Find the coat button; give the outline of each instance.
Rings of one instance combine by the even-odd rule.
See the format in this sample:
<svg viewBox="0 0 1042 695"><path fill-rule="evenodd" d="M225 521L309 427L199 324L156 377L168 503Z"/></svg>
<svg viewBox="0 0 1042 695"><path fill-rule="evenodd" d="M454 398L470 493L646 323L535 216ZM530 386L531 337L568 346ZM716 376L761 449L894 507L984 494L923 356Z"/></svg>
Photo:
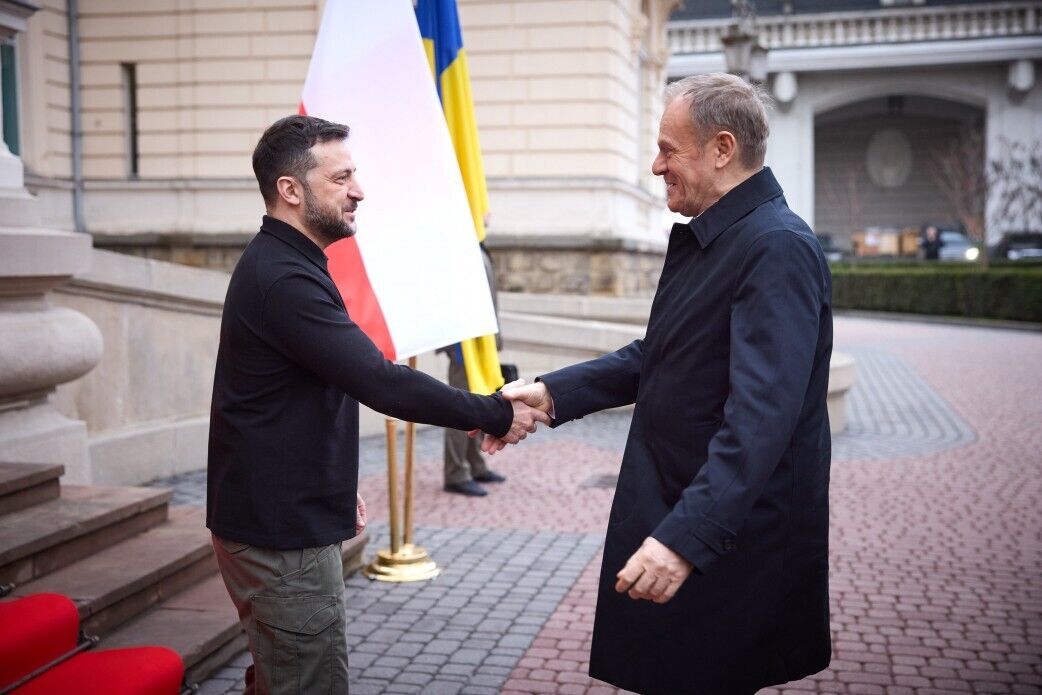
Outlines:
<svg viewBox="0 0 1042 695"><path fill-rule="evenodd" d="M725 552L731 552L736 550L736 543L734 539L728 538L723 540L723 548Z"/></svg>

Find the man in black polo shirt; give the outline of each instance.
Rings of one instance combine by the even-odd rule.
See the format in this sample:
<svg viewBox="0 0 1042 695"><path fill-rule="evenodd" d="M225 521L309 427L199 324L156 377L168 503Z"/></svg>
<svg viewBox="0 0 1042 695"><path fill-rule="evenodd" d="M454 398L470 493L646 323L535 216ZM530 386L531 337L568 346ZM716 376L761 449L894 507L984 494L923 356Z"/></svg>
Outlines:
<svg viewBox="0 0 1042 695"><path fill-rule="evenodd" d="M365 528L364 504L358 494L358 402L399 419L467 430L480 429L515 443L548 419L543 413L496 396L481 396L448 387L431 377L389 361L348 316L342 299L327 270L324 247L355 232L354 213L363 195L347 145L348 127L311 117L291 116L274 123L262 136L253 154L253 166L267 210L259 233L246 248L231 277L223 315L212 402L208 465L207 527L212 531L219 567L247 635L254 664L246 673L246 693L347 693L347 658L340 544Z"/></svg>

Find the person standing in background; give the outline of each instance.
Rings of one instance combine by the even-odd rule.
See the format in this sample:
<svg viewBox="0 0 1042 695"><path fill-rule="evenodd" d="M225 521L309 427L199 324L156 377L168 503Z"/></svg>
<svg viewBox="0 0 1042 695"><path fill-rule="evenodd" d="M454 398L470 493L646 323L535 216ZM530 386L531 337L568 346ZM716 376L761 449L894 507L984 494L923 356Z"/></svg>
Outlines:
<svg viewBox="0 0 1042 695"><path fill-rule="evenodd" d="M488 468L481 451L481 437L469 437L464 431L446 428L444 434L444 491L474 497L486 496L487 492L480 483L505 483L506 477ZM456 344L438 350L447 354L449 360L447 377L449 386L467 390L468 382L460 345ZM493 262L484 242L479 242L480 249L498 323L498 300ZM496 333L496 351L502 348L501 333ZM486 213L483 224L488 227L490 214Z"/></svg>
<svg viewBox="0 0 1042 695"><path fill-rule="evenodd" d="M925 260L938 260L940 248L942 244L939 235L938 228L933 225L929 225L925 228L921 245L923 256Z"/></svg>

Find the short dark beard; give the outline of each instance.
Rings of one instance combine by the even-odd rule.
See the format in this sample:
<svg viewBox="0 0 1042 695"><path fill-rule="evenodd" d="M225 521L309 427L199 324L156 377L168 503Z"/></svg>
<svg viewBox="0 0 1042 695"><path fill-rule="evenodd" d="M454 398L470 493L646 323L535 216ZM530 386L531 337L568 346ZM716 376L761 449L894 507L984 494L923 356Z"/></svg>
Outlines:
<svg viewBox="0 0 1042 695"><path fill-rule="evenodd" d="M342 211L338 208L334 210L319 205L307 183L303 183L303 208L304 220L309 230L328 245L340 240L353 236L355 231L343 218Z"/></svg>

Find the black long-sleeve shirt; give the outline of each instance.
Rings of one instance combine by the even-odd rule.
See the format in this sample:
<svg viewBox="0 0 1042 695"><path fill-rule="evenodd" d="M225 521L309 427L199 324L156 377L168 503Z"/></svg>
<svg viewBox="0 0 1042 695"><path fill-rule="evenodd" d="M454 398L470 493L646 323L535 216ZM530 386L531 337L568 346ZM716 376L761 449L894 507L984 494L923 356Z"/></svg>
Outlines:
<svg viewBox="0 0 1042 695"><path fill-rule="evenodd" d="M399 419L461 429L478 428L501 437L512 422L512 407L499 396L480 396L447 387L432 377L389 361L349 317L341 297L328 273L324 252L291 225L265 215L260 233L249 243L231 277L223 313L211 411L208 468L207 525L219 537L269 548L288 549L330 544L354 536L358 469L358 402Z"/></svg>

